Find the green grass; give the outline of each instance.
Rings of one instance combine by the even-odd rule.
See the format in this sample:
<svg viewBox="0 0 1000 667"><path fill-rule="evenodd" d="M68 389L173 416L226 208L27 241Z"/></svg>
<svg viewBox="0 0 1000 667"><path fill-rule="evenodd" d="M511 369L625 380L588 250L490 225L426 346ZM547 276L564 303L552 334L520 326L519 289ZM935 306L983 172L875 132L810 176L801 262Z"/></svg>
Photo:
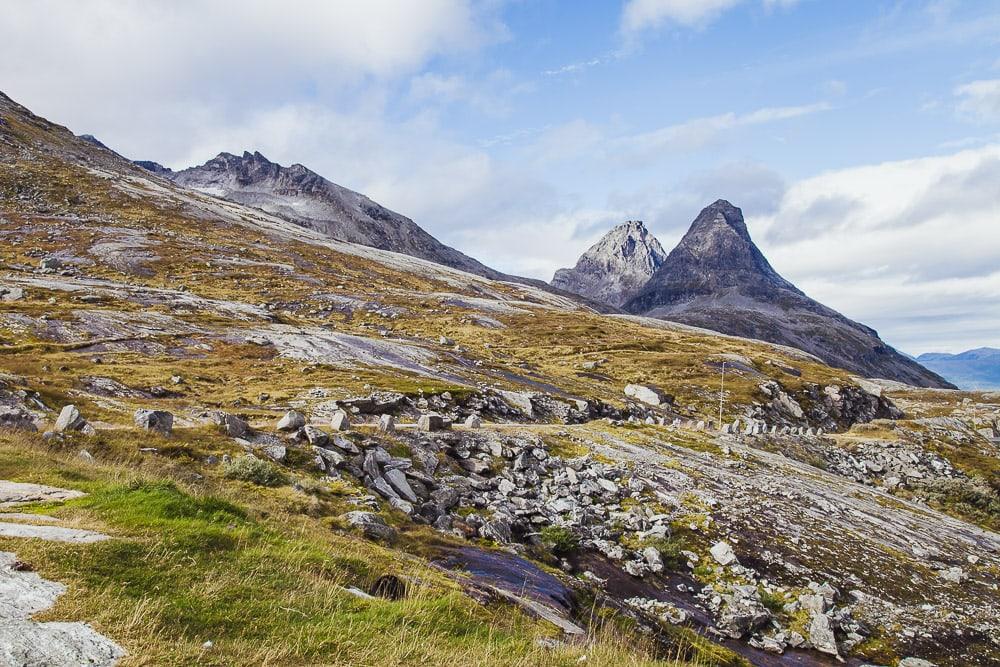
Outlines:
<svg viewBox="0 0 1000 667"><path fill-rule="evenodd" d="M591 664L624 665L679 664L668 657L657 663L652 645L634 637L628 639L597 629L585 644L552 650L537 647L535 638L551 635L555 629L506 605L481 606L463 593L458 585L406 551L394 551L327 527L328 522L287 511L301 502L290 487L270 489L224 479L219 473L203 469L204 479L190 484L191 464L160 459L132 459L125 463L84 464L69 453L46 449L35 437L0 433L0 478L45 483L87 491L87 497L34 509L59 517L66 525L101 530L115 539L86 546L0 538L1 550L14 551L44 577L67 584L67 592L42 619L86 621L121 644L131 653L122 665L252 664L393 665L570 665L586 654ZM343 591L347 585L367 589L377 577L388 572L405 578L410 593L403 601L361 600ZM209 651L201 648L206 640L215 643Z"/></svg>

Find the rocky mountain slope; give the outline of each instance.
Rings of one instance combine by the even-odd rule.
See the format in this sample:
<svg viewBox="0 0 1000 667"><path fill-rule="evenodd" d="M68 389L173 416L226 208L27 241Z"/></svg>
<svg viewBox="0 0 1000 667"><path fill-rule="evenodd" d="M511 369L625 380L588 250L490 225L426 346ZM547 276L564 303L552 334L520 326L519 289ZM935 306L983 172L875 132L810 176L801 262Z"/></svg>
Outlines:
<svg viewBox="0 0 1000 667"><path fill-rule="evenodd" d="M925 353L918 356L917 361L926 367L946 378L951 382L963 389L1000 390L1000 349L983 347L956 354L940 353Z"/></svg>
<svg viewBox="0 0 1000 667"><path fill-rule="evenodd" d="M84 624L127 654L118 664L613 665L794 665L875 664L993 666L1000 657L1000 437L1000 396L865 381L792 348L635 315L607 315L535 286L493 280L421 259L337 240L261 210L183 188L87 142L0 96L0 480L55 487L67 497L0 496L0 584L36 579L57 583L67 591L40 622ZM107 537L95 542L54 544L22 537L39 523Z"/></svg>
<svg viewBox="0 0 1000 667"><path fill-rule="evenodd" d="M641 290L622 307L629 312L686 323L740 336L760 339L791 346L813 354L830 364L869 377L885 378L918 386L954 388L946 380L885 344L874 330L851 320L808 297L774 270L751 239L739 208L722 199L703 209L685 235Z"/></svg>
<svg viewBox="0 0 1000 667"><path fill-rule="evenodd" d="M650 234L641 221L629 221L615 227L584 253L573 268L558 269L550 283L555 287L617 307L622 305L630 299L644 286L666 258L666 254L656 238Z"/></svg>
<svg viewBox="0 0 1000 667"><path fill-rule="evenodd" d="M496 279L504 276L466 255L441 243L411 220L380 205L363 195L333 183L300 164L285 167L270 161L258 152L245 152L240 156L224 152L202 165L174 172L154 162L140 161L135 163L183 186L225 199L261 209L307 228L316 230L336 239L406 254Z"/></svg>

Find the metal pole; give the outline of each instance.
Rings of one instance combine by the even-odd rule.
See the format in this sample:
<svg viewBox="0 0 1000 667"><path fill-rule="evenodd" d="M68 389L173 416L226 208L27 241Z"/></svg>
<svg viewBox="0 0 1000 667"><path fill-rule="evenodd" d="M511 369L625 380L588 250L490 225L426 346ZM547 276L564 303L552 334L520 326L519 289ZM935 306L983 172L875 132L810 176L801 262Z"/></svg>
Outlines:
<svg viewBox="0 0 1000 667"><path fill-rule="evenodd" d="M720 388L719 411L719 425L718 427L721 432L723 426L722 422L723 418L723 406L724 388L725 374L726 362L723 362L722 367L722 376Z"/></svg>

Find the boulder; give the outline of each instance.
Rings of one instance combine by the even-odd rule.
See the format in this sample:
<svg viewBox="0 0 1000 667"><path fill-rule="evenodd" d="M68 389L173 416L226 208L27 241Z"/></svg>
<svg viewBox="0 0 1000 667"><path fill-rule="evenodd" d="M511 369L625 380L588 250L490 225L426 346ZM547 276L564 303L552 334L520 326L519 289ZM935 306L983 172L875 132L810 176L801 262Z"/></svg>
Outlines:
<svg viewBox="0 0 1000 667"><path fill-rule="evenodd" d="M398 494L402 498L411 503L417 502L418 498L408 482L405 475L402 470L393 468L394 469L386 469L383 476L386 480Z"/></svg>
<svg viewBox="0 0 1000 667"><path fill-rule="evenodd" d="M246 438L250 432L250 428L247 422L239 417L223 412L215 412L211 415L213 420L227 436L234 438Z"/></svg>
<svg viewBox="0 0 1000 667"><path fill-rule="evenodd" d="M308 424L303 427L303 433L306 439L312 446L323 447L329 443L329 437L325 432L318 428Z"/></svg>
<svg viewBox="0 0 1000 667"><path fill-rule="evenodd" d="M962 568L957 566L954 566L939 572L939 576L945 580L952 583L959 584L965 580L966 576Z"/></svg>
<svg viewBox="0 0 1000 667"><path fill-rule="evenodd" d="M320 469L327 471L331 469L340 467L345 463L345 458L338 452L323 447L313 446L313 452L323 464Z"/></svg>
<svg viewBox="0 0 1000 667"><path fill-rule="evenodd" d="M441 415L433 414L423 414L418 420L417 426L419 430L427 432L434 432L444 430L447 428L447 424L445 420Z"/></svg>
<svg viewBox="0 0 1000 667"><path fill-rule="evenodd" d="M664 565L660 551L654 547L651 546L644 549L642 553L645 560L653 572L660 572L664 569Z"/></svg>
<svg viewBox="0 0 1000 667"><path fill-rule="evenodd" d="M452 509L457 506L460 500L460 494L456 489L449 487L442 487L431 492L431 500L438 508L445 512Z"/></svg>
<svg viewBox="0 0 1000 667"><path fill-rule="evenodd" d="M277 430L287 432L296 431L306 425L306 418L302 413L293 410L287 412L278 422L276 426Z"/></svg>
<svg viewBox="0 0 1000 667"><path fill-rule="evenodd" d="M809 640L813 645L816 650L839 658L839 651L835 637L831 619L825 613L819 613L814 615L812 622L809 628Z"/></svg>
<svg viewBox="0 0 1000 667"><path fill-rule="evenodd" d="M395 431L395 420L392 414L384 414L380 416L377 428L379 432L386 433L391 433Z"/></svg>
<svg viewBox="0 0 1000 667"><path fill-rule="evenodd" d="M710 548L710 552L714 559L721 565L726 566L737 562L737 558L732 548L728 543L720 541Z"/></svg>
<svg viewBox="0 0 1000 667"><path fill-rule="evenodd" d="M77 431L91 434L93 430L74 405L66 405L61 411L56 421L54 428L55 432L60 432Z"/></svg>
<svg viewBox="0 0 1000 667"><path fill-rule="evenodd" d="M24 298L24 290L19 287L13 287L0 285L0 302L11 302L18 301Z"/></svg>
<svg viewBox="0 0 1000 667"><path fill-rule="evenodd" d="M272 443L266 443L258 447L258 451L259 451L272 460L277 462L281 462L285 460L287 456L287 451L286 447L280 444Z"/></svg>
<svg viewBox="0 0 1000 667"><path fill-rule="evenodd" d="M481 418L477 415L470 415L465 421L465 426L470 429L477 429L481 428L482 424Z"/></svg>
<svg viewBox="0 0 1000 667"><path fill-rule="evenodd" d="M338 449L346 453L355 455L360 454L360 449L351 441L344 437L334 436L329 444Z"/></svg>
<svg viewBox="0 0 1000 667"><path fill-rule="evenodd" d="M510 524L505 519L493 519L484 523L479 530L480 534L483 538L492 540L499 544L509 544L512 539L512 533Z"/></svg>
<svg viewBox="0 0 1000 667"><path fill-rule="evenodd" d="M926 660L914 657L905 657L898 663L898 667L936 667L936 664Z"/></svg>
<svg viewBox="0 0 1000 667"><path fill-rule="evenodd" d="M330 423L332 430L340 432L349 430L350 426L350 419L346 412L342 410L337 410L333 416Z"/></svg>
<svg viewBox="0 0 1000 667"><path fill-rule="evenodd" d="M370 539L382 541L393 541L398 533L390 526L378 515L371 512L359 511L353 511L342 515L346 522L353 527L360 529L365 536Z"/></svg>
<svg viewBox="0 0 1000 667"><path fill-rule="evenodd" d="M513 407L519 411L525 416L530 418L534 416L533 394L525 392L499 391L500 395Z"/></svg>
<svg viewBox="0 0 1000 667"><path fill-rule="evenodd" d="M172 432L173 420L173 415L169 412L160 410L138 409L134 415L134 423L140 428L155 431L164 436L170 436Z"/></svg>
<svg viewBox="0 0 1000 667"><path fill-rule="evenodd" d="M627 384L624 390L625 395L638 401L654 406L659 406L673 403L673 397L650 385L632 384Z"/></svg>
<svg viewBox="0 0 1000 667"><path fill-rule="evenodd" d="M0 406L0 428L29 431L37 431L33 416L28 412L21 408L15 408Z"/></svg>

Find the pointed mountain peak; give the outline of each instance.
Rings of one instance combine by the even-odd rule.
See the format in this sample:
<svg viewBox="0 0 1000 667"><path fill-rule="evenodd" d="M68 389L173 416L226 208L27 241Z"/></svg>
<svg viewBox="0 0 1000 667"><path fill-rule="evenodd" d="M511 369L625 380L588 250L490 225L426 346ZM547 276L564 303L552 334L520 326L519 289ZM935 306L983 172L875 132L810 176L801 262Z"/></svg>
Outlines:
<svg viewBox="0 0 1000 667"><path fill-rule="evenodd" d="M688 234L695 232L702 233L724 231L728 228L735 232L742 239L748 243L752 243L740 208L723 199L719 199L702 210L692 224Z"/></svg>
<svg viewBox="0 0 1000 667"><path fill-rule="evenodd" d="M593 256L609 252L619 252L625 257L638 251L640 255L646 255L659 258L657 265L666 255L656 238L651 235L641 220L629 220L614 227L607 233L584 254Z"/></svg>
<svg viewBox="0 0 1000 667"><path fill-rule="evenodd" d="M557 270L552 282L553 286L606 303L617 306L626 301L640 288L664 261L666 254L657 239L652 235L641 221L632 220L618 225L607 233L581 256L574 268Z"/></svg>
<svg viewBox="0 0 1000 667"><path fill-rule="evenodd" d="M944 380L886 345L871 328L862 325L811 299L774 270L751 238L740 209L721 199L702 209L680 242L637 294L621 307L627 312L676 321L743 337L760 339L801 349L817 356L830 364L870 377L882 377L924 386L949 386Z"/></svg>

